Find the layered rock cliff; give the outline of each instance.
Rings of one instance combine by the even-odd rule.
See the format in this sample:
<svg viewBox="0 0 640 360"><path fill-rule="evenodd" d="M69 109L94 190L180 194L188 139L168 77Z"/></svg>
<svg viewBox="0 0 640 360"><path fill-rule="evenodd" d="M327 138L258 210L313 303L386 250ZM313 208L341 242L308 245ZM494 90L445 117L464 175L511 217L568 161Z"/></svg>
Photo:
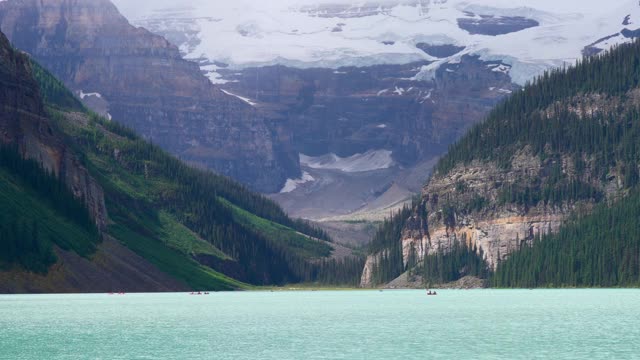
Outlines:
<svg viewBox="0 0 640 360"><path fill-rule="evenodd" d="M291 151L289 131L277 121L269 118L241 99L225 94L211 84L195 63L183 60L177 48L161 37L153 34L144 29L132 27L109 0L11 0L0 3L0 27L16 47L29 53L61 80L95 110L131 127L150 140L182 158L197 165L210 168L239 180L261 191L274 192L279 190L287 177L299 175L297 153Z"/></svg>
<svg viewBox="0 0 640 360"><path fill-rule="evenodd" d="M230 82L220 86L230 91L260 102L282 116L293 134L293 146L304 155L317 156L332 153L342 157L384 149L392 152L394 160L405 166L412 166L418 162L441 155L452 141L460 137L469 126L479 121L499 100L517 88L506 73L492 70L501 63L480 61L478 57L462 56L458 63L445 65L434 71L433 79L415 79L415 71L430 62L420 62L403 65L382 65L366 67L343 67L338 70L318 68L308 69L274 66L238 70L224 69L217 70Z"/></svg>
<svg viewBox="0 0 640 360"><path fill-rule="evenodd" d="M99 229L104 230L107 223L107 212L102 188L90 175L77 157L54 130L51 122L46 116L37 83L33 79L31 68L31 63L27 56L13 51L6 37L0 33L0 63L2 86L0 90L0 105L4 109L0 113L0 141L5 144L12 144L17 146L24 157L38 161L45 168L64 180L76 197L84 200Z"/></svg>

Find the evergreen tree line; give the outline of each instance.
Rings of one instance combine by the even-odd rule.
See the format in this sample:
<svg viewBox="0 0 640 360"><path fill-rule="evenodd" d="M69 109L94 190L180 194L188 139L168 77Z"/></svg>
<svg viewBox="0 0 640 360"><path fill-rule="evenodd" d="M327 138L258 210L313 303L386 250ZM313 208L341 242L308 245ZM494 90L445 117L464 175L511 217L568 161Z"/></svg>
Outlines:
<svg viewBox="0 0 640 360"><path fill-rule="evenodd" d="M182 185L181 191L174 192L175 198L170 199L174 204L201 208L209 204L215 203L218 196L226 199L235 205L260 217L294 229L304 234L326 241L332 241L328 234L323 230L302 219L291 219L282 209L279 205L265 196L251 191L241 184L227 177L216 174L210 171L199 170L191 167L174 157L169 155L159 147L144 140L125 126L112 121L107 121L95 115L90 118L94 123L129 139L124 147L120 146L118 159L128 170L147 176L158 176L165 177ZM102 136L100 131L96 131L93 139L88 138L84 139L93 146L102 145L101 153L107 153L116 149L108 147L108 143L100 142Z"/></svg>
<svg viewBox="0 0 640 360"><path fill-rule="evenodd" d="M475 276L485 280L490 274L490 270L484 258L484 254L482 250L477 248L475 244L470 248L465 237L460 241L456 238L450 248L445 252L441 246L435 254L425 256L421 265L423 278L423 282L429 287L435 284L442 284L459 280L465 276Z"/></svg>
<svg viewBox="0 0 640 360"><path fill-rule="evenodd" d="M47 70L35 61L31 60L32 75L38 84L40 92L44 102L49 105L61 109L73 111L86 111L84 105L67 89L63 83L56 78Z"/></svg>
<svg viewBox="0 0 640 360"><path fill-rule="evenodd" d="M0 167L19 181L21 187L30 192L58 214L84 229L96 239L99 239L98 231L82 199L77 199L68 189L65 184L52 173L44 169L35 160L23 159L15 146L0 145ZM4 262L5 266L20 265L28 270L43 273L55 262L56 258L52 250L52 240L42 228L38 220L29 221L17 218L16 214L12 212L0 213L0 264Z"/></svg>
<svg viewBox="0 0 640 360"><path fill-rule="evenodd" d="M545 287L599 287L640 286L640 192L636 189L629 197L621 199L613 205L601 204L589 215L577 218L567 223L555 234L537 235L529 245L525 245L498 264L496 273L492 277L491 283L497 287L517 287L522 288Z"/></svg>
<svg viewBox="0 0 640 360"><path fill-rule="evenodd" d="M27 222L14 221L15 219L9 220L5 214L0 214L0 268L15 265L19 265L28 270L39 273L46 273L49 267L55 263L57 259L52 249L52 245L51 241L45 234L41 232L37 221Z"/></svg>
<svg viewBox="0 0 640 360"><path fill-rule="evenodd" d="M98 231L83 199L76 198L67 187L63 181L59 179L55 174L42 168L40 164L34 160L21 158L22 157L15 146L0 145L0 166L19 179L33 191L38 198L45 202L58 213L81 227L91 233L97 234Z"/></svg>
<svg viewBox="0 0 640 360"><path fill-rule="evenodd" d="M626 98L626 94L640 84L640 40L630 44L621 45L600 55L584 58L574 67L550 70L520 91L515 93L493 109L485 121L473 127L469 132L453 145L436 166L437 173L444 174L460 163L467 163L475 159L486 160L497 160L502 166L508 166L512 152L530 144L538 155L545 157L545 147L550 146L552 153L574 154L576 163L584 162L584 155L598 154L596 168L603 169L619 161L627 164L630 157L637 160L638 148L638 109L609 113L597 113L587 122L568 109L571 97L593 93ZM542 111L550 107L555 110L550 113Z"/></svg>
<svg viewBox="0 0 640 360"><path fill-rule="evenodd" d="M309 283L313 283L321 285L344 285L352 287L357 287L360 283L362 271L365 261L363 257L354 257L339 259L326 259L310 262L306 262L306 266L305 271L302 277L302 282Z"/></svg>
<svg viewBox="0 0 640 360"><path fill-rule="evenodd" d="M414 199L414 205L411 207L406 206L383 222L373 237L368 250L369 254L377 254L377 258L372 267L372 284L377 285L386 283L400 276L406 269L403 259L401 236L406 223L412 215L412 207L416 206Z"/></svg>

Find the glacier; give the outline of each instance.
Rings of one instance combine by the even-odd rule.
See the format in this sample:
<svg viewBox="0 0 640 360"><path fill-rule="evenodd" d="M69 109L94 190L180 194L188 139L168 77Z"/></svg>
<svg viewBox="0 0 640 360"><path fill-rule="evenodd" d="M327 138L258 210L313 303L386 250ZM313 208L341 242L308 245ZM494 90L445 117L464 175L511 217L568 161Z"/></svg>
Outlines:
<svg viewBox="0 0 640 360"><path fill-rule="evenodd" d="M184 0L178 3L168 0L144 0L133 3L127 0L114 0L115 5L134 23L162 35L189 32L174 39L186 58L201 62L212 82L225 83L210 64L218 61L236 69L277 64L301 68L321 67L338 69L345 66L367 66L383 64L403 64L416 61L435 61L416 72L414 80L429 80L441 65L457 61L464 55L476 55L487 61L500 61L509 68L509 74L515 83L522 84L549 68L573 63L582 56L585 46L592 44L601 50L631 39L618 35L623 29L635 30L634 20L640 17L640 5L637 0L627 0L604 3L599 0L481 0L381 0L377 1L317 0L282 0L265 2L253 0L238 0L231 2L200 0ZM501 26L501 19L523 19L535 26L494 36L470 33L459 26L459 18L480 22L490 18L493 26ZM418 43L463 46L463 51L451 57L440 59L433 58L417 47ZM597 42L614 34L610 41Z"/></svg>
<svg viewBox="0 0 640 360"><path fill-rule="evenodd" d="M370 150L364 153L360 153L347 157L341 157L333 153L315 157L300 154L300 165L315 169L319 169L336 170L348 173L364 172L391 168L395 163L392 156L392 151L386 150Z"/></svg>
<svg viewBox="0 0 640 360"><path fill-rule="evenodd" d="M296 179L287 179L286 183L285 184L279 193L283 194L292 192L298 188L298 186L306 183L315 181L315 178L312 176L307 172L303 172L303 174L300 178Z"/></svg>

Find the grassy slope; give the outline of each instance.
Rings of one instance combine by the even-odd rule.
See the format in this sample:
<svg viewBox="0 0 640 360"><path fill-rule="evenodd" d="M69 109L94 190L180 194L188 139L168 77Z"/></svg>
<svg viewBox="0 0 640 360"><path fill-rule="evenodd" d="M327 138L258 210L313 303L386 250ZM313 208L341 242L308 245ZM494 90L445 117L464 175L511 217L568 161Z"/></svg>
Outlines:
<svg viewBox="0 0 640 360"><path fill-rule="evenodd" d="M109 227L110 234L163 271L185 282L195 289L228 290L247 287L247 285L230 278L194 261L191 256L200 254L211 255L223 260L229 260L228 256L175 220L169 213L154 208L149 205L157 195L174 187L171 183L157 177L145 178L127 171L111 158L105 158L96 153L86 154L90 171L97 178L104 188L108 211L115 224ZM78 135L83 132L99 130L67 122L62 122L65 133ZM122 146L128 139L112 135L104 140Z"/></svg>
<svg viewBox="0 0 640 360"><path fill-rule="evenodd" d="M110 226L109 230L112 235L121 241L128 247L141 256L148 260L160 269L185 282L190 285L193 289L200 290L214 290L218 291L240 289L249 287L247 285L230 278L211 269L201 265L185 256L180 250L167 246L156 237L150 236L146 236L124 225L117 224Z"/></svg>
<svg viewBox="0 0 640 360"><path fill-rule="evenodd" d="M290 228L259 217L236 206L222 198L218 198L221 202L233 210L235 220L270 240L294 250L296 254L306 258L313 258L330 257L332 250L331 246L323 242L312 239Z"/></svg>

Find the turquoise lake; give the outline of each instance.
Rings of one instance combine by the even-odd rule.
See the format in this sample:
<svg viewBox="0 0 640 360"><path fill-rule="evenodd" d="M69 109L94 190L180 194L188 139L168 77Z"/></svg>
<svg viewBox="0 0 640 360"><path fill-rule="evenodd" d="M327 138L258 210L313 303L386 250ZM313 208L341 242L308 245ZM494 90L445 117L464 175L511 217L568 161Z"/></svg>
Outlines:
<svg viewBox="0 0 640 360"><path fill-rule="evenodd" d="M195 296L186 294L68 295L38 295L0 296L0 359L414 359L640 359L640 290L499 290L441 291L438 296L427 297L424 291L375 291L234 292Z"/></svg>

